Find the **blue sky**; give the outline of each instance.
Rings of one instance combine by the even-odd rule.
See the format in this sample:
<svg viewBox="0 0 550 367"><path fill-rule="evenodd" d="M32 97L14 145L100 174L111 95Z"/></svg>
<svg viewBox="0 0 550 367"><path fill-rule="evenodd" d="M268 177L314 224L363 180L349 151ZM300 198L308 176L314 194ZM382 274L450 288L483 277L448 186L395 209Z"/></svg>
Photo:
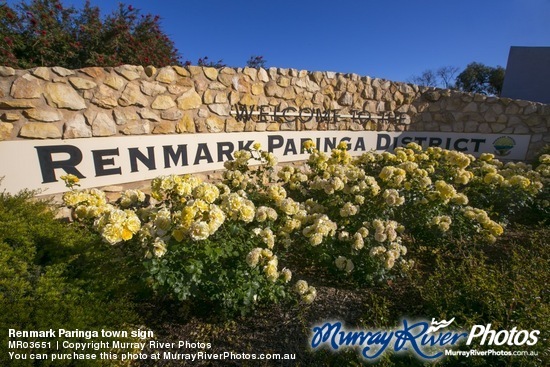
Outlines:
<svg viewBox="0 0 550 367"><path fill-rule="evenodd" d="M491 66L506 66L510 46L550 46L550 0L423 0L329 1L323 0L287 1L156 0L123 1L139 9L143 12L160 15L163 29L175 42L183 61L189 60L195 63L199 57L208 56L213 62L221 59L229 66L244 66L251 55L263 55L267 62L267 66L360 74L397 81L405 81L427 69L433 69L443 66L455 66L462 69L473 60ZM97 5L102 9L102 15L109 13L117 6L117 1L91 0L92 4ZM62 0L63 4L81 7L85 0ZM19 2L9 0L9 5Z"/></svg>

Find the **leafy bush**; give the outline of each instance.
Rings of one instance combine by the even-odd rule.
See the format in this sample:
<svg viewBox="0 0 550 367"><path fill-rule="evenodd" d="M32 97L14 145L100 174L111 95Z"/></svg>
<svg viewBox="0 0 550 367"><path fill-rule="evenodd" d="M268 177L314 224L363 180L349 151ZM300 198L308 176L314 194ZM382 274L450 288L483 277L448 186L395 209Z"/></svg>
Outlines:
<svg viewBox="0 0 550 367"><path fill-rule="evenodd" d="M252 68L265 68L266 62L266 61L263 56L259 55L252 55L247 62L246 66Z"/></svg>
<svg viewBox="0 0 550 367"><path fill-rule="evenodd" d="M95 229L111 247L136 262L144 262L152 286L163 293L192 302L196 310L221 311L227 316L248 312L257 305L275 303L297 294L303 302L313 302L317 291L303 280L286 282L291 274L283 264L297 273L314 273L348 288L356 284L356 292L367 293L368 310L362 319L368 320L365 329L391 328L403 316L445 319L455 318L459 327L491 323L494 329L548 329L547 257L545 240L549 233L543 225L517 229L513 222L547 209L548 171L550 160L543 153L535 167L519 163L501 163L487 153L478 158L461 153L411 144L392 153L368 153L356 158L351 157L343 142L330 155L319 152L310 141L305 147L311 153L305 167L278 166L275 157L255 144L251 150L236 152L232 161L226 163L222 183L206 183L192 176L166 176L153 179L150 198L138 191L125 191L117 202L109 204L100 190L74 190L76 182L65 178L74 189L65 194L65 201L74 211L75 218ZM470 358L467 364L483 366L542 366L544 344L541 339L535 349L540 357ZM304 363L359 365L365 362L355 350L334 353L325 351L306 353ZM387 353L377 362L382 366L420 366L426 364L413 356ZM444 366L464 365L464 359L448 357L433 364ZM365 290L365 286L379 279L387 280ZM501 239L505 228L513 230ZM295 311L307 313L307 308Z"/></svg>
<svg viewBox="0 0 550 367"><path fill-rule="evenodd" d="M545 357L544 330L548 330L550 317L550 300L547 290L547 271L549 259L547 248L548 228L543 226L515 227L516 234L494 248L489 248L482 250L474 250L465 244L457 243L457 249L451 253L447 251L437 255L436 263L432 271L423 276L419 274L413 280L413 286L421 293L422 314L446 320L455 317L458 326L467 329L473 325L490 323L493 330L510 330L515 327L519 330L541 330L541 337L535 346L530 346L529 351L537 351L539 356L476 358L467 360L474 366L510 365L515 366L541 366ZM451 366L459 364L455 358L444 359L442 365ZM502 345L499 349L517 350L518 347ZM491 349L495 346L476 346L477 349ZM463 346L469 350L472 346Z"/></svg>
<svg viewBox="0 0 550 367"><path fill-rule="evenodd" d="M45 330L62 328L68 330L97 330L103 328L114 330L126 330L139 321L127 296L125 272L112 252L97 248L101 243L97 236L84 229L68 225L57 220L48 202L34 200L30 192L23 192L17 195L0 194L0 328L2 332L0 339L0 354L3 365L18 366L33 366L33 360L8 361L8 351L24 353L54 353L56 339L50 339L53 349L8 350L8 329L25 330ZM55 361L47 360L41 365L70 365L71 361ZM80 342L85 340L73 339Z"/></svg>
<svg viewBox="0 0 550 367"><path fill-rule="evenodd" d="M547 239L550 234L547 226L535 224L529 226L512 225L508 234L494 245L475 248L464 242L456 241L453 249L423 249L430 254L417 253L417 259L422 266L416 267L410 277L370 288L365 299L365 311L361 318L364 322L360 328L365 330L392 329L402 317L425 319L449 320L454 317L453 329L469 331L473 325L485 325L491 323L492 330L540 330L539 342L535 346L523 347L504 345L498 347L474 344L457 346L459 350L500 350L537 352L539 356L512 356L446 357L428 364L435 366L542 366L548 357L543 332L549 328L550 312L550 299L547 289L547 267L549 259L547 248ZM341 351L317 352L312 356L319 365L335 360L344 365L359 365L365 361L356 350L345 353ZM387 350L377 362L377 366L395 367L402 366L426 366L428 362L418 359L414 353L396 354Z"/></svg>

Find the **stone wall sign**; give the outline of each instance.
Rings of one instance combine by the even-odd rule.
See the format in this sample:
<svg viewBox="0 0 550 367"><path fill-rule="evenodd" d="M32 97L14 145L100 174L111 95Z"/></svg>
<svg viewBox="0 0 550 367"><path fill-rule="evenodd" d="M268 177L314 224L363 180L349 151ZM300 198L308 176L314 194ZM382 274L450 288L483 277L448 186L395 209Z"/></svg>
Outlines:
<svg viewBox="0 0 550 367"><path fill-rule="evenodd" d="M81 188L87 188L126 183L151 179L161 175L203 172L222 169L224 161L231 160L233 152L243 149L250 149L255 142L259 142L263 149L274 153L280 162L305 160L309 155L302 150L303 142L312 139L320 150L328 153L342 141L347 142L352 155L358 155L370 151L388 151L415 141L424 147L438 146L476 155L486 152L509 159L524 159L531 136L523 135L423 132L334 131L292 131L235 133L177 134L157 136L131 136L125 137L11 141L0 142L0 157L13 157L13 152L17 152L17 159L5 159L0 168L0 177L3 177L2 188L13 194L24 188L39 190L46 195L67 191L59 176L72 173L81 179Z"/></svg>

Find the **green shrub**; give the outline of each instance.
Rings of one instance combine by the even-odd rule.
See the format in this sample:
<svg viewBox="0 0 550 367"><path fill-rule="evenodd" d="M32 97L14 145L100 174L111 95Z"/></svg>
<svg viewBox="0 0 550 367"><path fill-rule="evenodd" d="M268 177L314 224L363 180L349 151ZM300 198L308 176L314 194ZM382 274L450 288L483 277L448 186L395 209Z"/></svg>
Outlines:
<svg viewBox="0 0 550 367"><path fill-rule="evenodd" d="M28 360L9 360L8 352L31 353L51 353L55 351L55 341L65 339L18 339L26 341L52 341L52 348L19 350L7 349L8 345L8 330L47 330L51 329L82 330L99 330L103 328L113 330L126 330L137 323L139 319L126 295L127 289L123 289L126 283L124 267L113 268L112 252L105 250L98 237L84 228L79 228L57 220L48 202L35 200L28 191L15 195L0 193L0 331L0 354L3 365L18 366L29 366L39 363ZM39 365L71 365L71 361L57 361L45 360ZM87 341L76 338L70 341Z"/></svg>
<svg viewBox="0 0 550 367"><path fill-rule="evenodd" d="M438 255L433 270L428 273L426 277L420 275L412 279L413 285L421 294L422 314L441 319L449 319L455 316L457 326L467 330L474 325L491 323L492 330L510 330L515 327L519 330L540 330L539 342L534 346L530 346L522 349L538 352L538 356L510 357L481 357L468 359L469 365L476 366L541 366L547 355L544 332L550 328L550 298L547 290L549 257L547 239L550 234L548 227L539 226L523 227L517 232L521 237L507 241L503 241L482 251L469 248L464 252L464 244L457 243L457 247L453 253L446 252ZM445 358L441 364L447 366L460 365L461 359ZM497 348L503 350L517 350L521 347L504 345ZM478 349L497 349L493 346L474 346ZM464 346L465 350L472 349L472 346Z"/></svg>

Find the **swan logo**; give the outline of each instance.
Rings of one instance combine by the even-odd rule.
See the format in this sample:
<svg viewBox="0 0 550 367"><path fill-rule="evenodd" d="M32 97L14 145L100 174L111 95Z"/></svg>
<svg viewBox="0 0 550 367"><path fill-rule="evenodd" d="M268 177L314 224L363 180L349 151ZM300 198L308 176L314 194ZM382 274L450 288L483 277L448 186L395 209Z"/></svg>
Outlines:
<svg viewBox="0 0 550 367"><path fill-rule="evenodd" d="M427 330L427 333L434 333L438 331L440 329L448 327L455 319L454 316L452 319L448 321L444 320L438 321L440 322L435 321L435 318L432 318L431 325Z"/></svg>

